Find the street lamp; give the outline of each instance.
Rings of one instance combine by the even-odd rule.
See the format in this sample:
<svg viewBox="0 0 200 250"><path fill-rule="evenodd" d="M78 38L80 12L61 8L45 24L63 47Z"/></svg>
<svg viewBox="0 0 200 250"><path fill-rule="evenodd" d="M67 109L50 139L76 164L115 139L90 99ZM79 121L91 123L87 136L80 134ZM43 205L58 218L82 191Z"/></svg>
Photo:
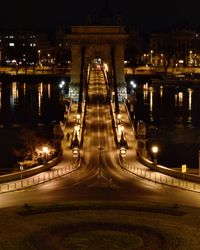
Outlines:
<svg viewBox="0 0 200 250"><path fill-rule="evenodd" d="M41 50L38 50L38 62L40 66L41 63Z"/></svg>
<svg viewBox="0 0 200 250"><path fill-rule="evenodd" d="M124 133L124 126L121 125L120 130L120 135L122 136Z"/></svg>
<svg viewBox="0 0 200 250"><path fill-rule="evenodd" d="M81 116L80 114L77 114L76 118L77 124L80 124L80 120Z"/></svg>
<svg viewBox="0 0 200 250"><path fill-rule="evenodd" d="M47 146L43 146L42 148L43 156L44 154L45 163L47 159L47 155L49 154L49 148Z"/></svg>
<svg viewBox="0 0 200 250"><path fill-rule="evenodd" d="M114 104L115 100L115 92L113 90L112 95L112 101Z"/></svg>
<svg viewBox="0 0 200 250"><path fill-rule="evenodd" d="M153 52L155 51L151 50L150 53L150 64L152 67L153 63Z"/></svg>
<svg viewBox="0 0 200 250"><path fill-rule="evenodd" d="M80 132L80 124L76 124L78 125L75 125L74 129L75 131L75 135L79 136Z"/></svg>
<svg viewBox="0 0 200 250"><path fill-rule="evenodd" d="M120 124L118 124L118 135L121 137L123 135L124 131L124 126L123 126Z"/></svg>
<svg viewBox="0 0 200 250"><path fill-rule="evenodd" d="M157 156L158 150L158 146L154 145L155 146L151 146L153 147L151 148L154 156L153 161L153 162L156 166L157 162Z"/></svg>
<svg viewBox="0 0 200 250"><path fill-rule="evenodd" d="M117 114L117 124L120 125L121 123L121 114Z"/></svg>

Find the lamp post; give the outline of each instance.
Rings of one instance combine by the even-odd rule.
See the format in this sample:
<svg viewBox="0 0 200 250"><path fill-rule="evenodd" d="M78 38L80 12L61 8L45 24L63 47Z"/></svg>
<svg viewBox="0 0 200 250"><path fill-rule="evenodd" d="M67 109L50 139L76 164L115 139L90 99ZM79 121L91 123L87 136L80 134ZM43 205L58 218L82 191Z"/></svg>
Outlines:
<svg viewBox="0 0 200 250"><path fill-rule="evenodd" d="M77 114L76 119L77 124L80 124L80 120L81 116L80 114Z"/></svg>
<svg viewBox="0 0 200 250"><path fill-rule="evenodd" d="M121 114L117 114L117 124L121 124Z"/></svg>
<svg viewBox="0 0 200 250"><path fill-rule="evenodd" d="M156 165L157 163L157 156L158 150L158 146L154 145L153 147L152 145L152 151L154 156L153 160L153 164Z"/></svg>
<svg viewBox="0 0 200 250"><path fill-rule="evenodd" d="M40 66L41 62L41 50L38 50L38 63Z"/></svg>
<svg viewBox="0 0 200 250"><path fill-rule="evenodd" d="M120 128L120 136L122 137L124 134L124 126L121 125Z"/></svg>
<svg viewBox="0 0 200 250"><path fill-rule="evenodd" d="M153 66L153 52L155 51L151 50L150 53L150 65Z"/></svg>
<svg viewBox="0 0 200 250"><path fill-rule="evenodd" d="M115 92L113 90L112 95L112 103L116 102L115 101Z"/></svg>
<svg viewBox="0 0 200 250"><path fill-rule="evenodd" d="M76 124L74 128L75 134L75 136L76 134L78 138L80 134L80 124Z"/></svg>
<svg viewBox="0 0 200 250"><path fill-rule="evenodd" d="M20 165L20 173L21 179L20 177L21 181L21 185L23 188L23 165Z"/></svg>
<svg viewBox="0 0 200 250"><path fill-rule="evenodd" d="M45 163L46 163L48 152L49 154L49 148L47 146L43 146L42 149L45 161Z"/></svg>

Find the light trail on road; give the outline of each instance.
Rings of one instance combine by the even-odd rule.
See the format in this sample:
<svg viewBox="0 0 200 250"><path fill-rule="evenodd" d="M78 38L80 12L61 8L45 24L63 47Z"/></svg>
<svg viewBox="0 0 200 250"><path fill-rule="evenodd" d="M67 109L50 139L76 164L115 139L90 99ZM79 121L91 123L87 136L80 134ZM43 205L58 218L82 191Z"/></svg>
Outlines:
<svg viewBox="0 0 200 250"><path fill-rule="evenodd" d="M88 97L83 146L81 150L82 164L81 168L67 176L64 176L47 183L39 185L17 192L0 195L0 207L5 207L19 205L26 203L30 203L59 202L75 200L105 200L155 202L159 203L182 204L200 207L200 195L198 194L153 183L128 173L120 167L118 160L118 153L115 144L110 113L110 109L106 86L102 72L97 73L95 69L92 69L88 91ZM98 169L101 168L100 175ZM103 148L103 152L99 148Z"/></svg>

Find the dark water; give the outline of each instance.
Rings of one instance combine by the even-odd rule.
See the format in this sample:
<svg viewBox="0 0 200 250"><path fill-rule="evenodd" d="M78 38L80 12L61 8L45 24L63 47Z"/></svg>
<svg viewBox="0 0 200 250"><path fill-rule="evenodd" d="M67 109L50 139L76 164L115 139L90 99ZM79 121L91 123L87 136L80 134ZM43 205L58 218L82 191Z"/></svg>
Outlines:
<svg viewBox="0 0 200 250"><path fill-rule="evenodd" d="M56 82L50 82L42 83L44 82L23 83L25 82L0 83L0 170L5 169L12 167L13 168L16 164L17 159L12 154L14 148L20 148L19 139L19 135L21 127L28 127L35 131L39 131L42 135L46 135L53 121L58 121L63 120L64 110L64 104L59 100L61 93L61 91L67 93L67 86L62 91L59 86L60 82L59 80Z"/></svg>
<svg viewBox="0 0 200 250"><path fill-rule="evenodd" d="M170 167L181 167L182 164L187 164L188 167L198 167L198 151L200 148L200 86L184 86L166 85L160 86L151 84L150 81L135 80L137 86L134 90L129 83L128 86L128 90L130 97L134 95L136 98L134 113L132 113L132 118L135 122L135 127L138 120L144 121L147 125L148 130L147 134L148 140L147 145L150 156L151 156L151 147L153 143L159 146L158 159L158 163Z"/></svg>
<svg viewBox="0 0 200 250"><path fill-rule="evenodd" d="M179 167L183 164L187 164L188 167L198 167L198 151L200 148L200 86L154 86L148 81L135 80L138 86L134 90L128 82L128 92L132 97L133 91L137 99L134 108L134 113L131 118L135 118L135 123L139 120L143 120L148 126L148 143L149 153L152 143L159 145L158 163L166 166ZM7 159L12 150L12 144L15 144L17 140L17 128L19 125L28 124L36 128L41 125L48 126L52 121L59 120L63 120L64 110L63 104L59 101L61 90L59 86L60 81L55 82L42 82L26 83L22 82L0 83L0 168L4 166L3 158ZM67 85L65 89L65 94L67 94Z"/></svg>
<svg viewBox="0 0 200 250"><path fill-rule="evenodd" d="M41 123L47 124L54 120L58 120L63 119L63 114L61 105L59 102L60 90L59 86L59 82L51 83L33 83L13 82L11 83L0 83L0 126L9 126L15 124L22 124L24 123L34 125Z"/></svg>

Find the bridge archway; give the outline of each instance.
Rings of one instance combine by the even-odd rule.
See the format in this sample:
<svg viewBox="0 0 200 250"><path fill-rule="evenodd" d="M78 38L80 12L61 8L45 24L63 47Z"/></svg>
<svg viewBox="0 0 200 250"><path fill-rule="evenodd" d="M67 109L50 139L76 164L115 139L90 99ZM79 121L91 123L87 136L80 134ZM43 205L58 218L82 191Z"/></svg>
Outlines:
<svg viewBox="0 0 200 250"><path fill-rule="evenodd" d="M97 58L101 58L108 66L109 70L113 71L115 67L115 80L117 85L117 89L118 95L120 100L126 96L126 90L124 70L124 46L128 38L128 35L124 26L97 26L70 26L70 33L66 37L67 42L71 45L71 78L69 87L71 92L70 95L75 99L78 95L79 87L81 83L81 71L83 65L83 70L87 71L87 66L93 59ZM112 51L114 51L114 58L112 55ZM84 65L81 64L84 62Z"/></svg>

